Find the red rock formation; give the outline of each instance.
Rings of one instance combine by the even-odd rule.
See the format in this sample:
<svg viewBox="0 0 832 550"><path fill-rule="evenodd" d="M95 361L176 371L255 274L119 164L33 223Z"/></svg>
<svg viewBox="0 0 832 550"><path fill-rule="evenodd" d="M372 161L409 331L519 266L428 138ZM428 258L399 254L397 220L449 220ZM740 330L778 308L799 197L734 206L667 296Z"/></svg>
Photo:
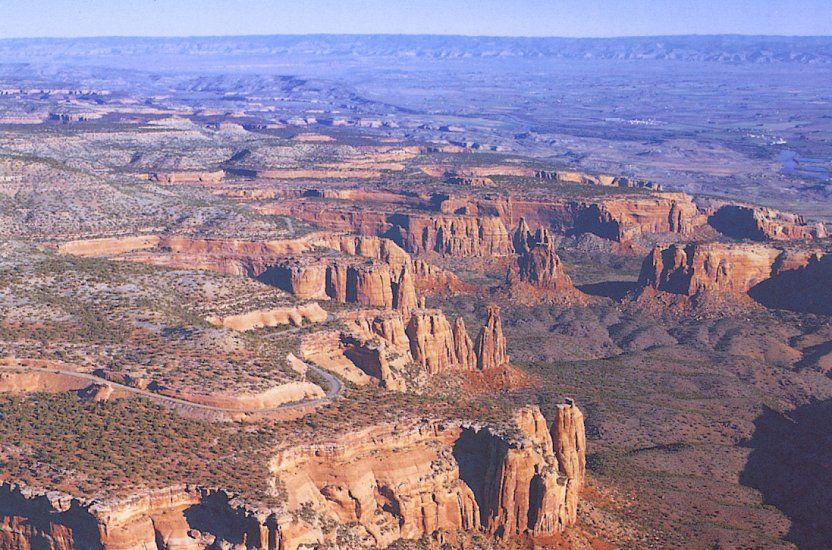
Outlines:
<svg viewBox="0 0 832 550"><path fill-rule="evenodd" d="M272 471L285 484L289 497L288 510L296 510L308 502L320 515L350 527L362 546L385 546L400 538L418 538L438 530L482 530L508 539L518 536L549 537L575 522L574 510L567 501L569 490L580 488L581 482L561 472L546 421L535 406L520 410L514 420L516 435L509 438L486 426L469 426L452 423L425 423L415 426L382 426L345 436L336 444L290 449L278 453L272 462ZM322 541L326 537L316 520L303 526L296 525L293 532L305 533L307 542Z"/></svg>
<svg viewBox="0 0 832 550"><path fill-rule="evenodd" d="M241 541L246 548L267 550L289 542L290 528L282 529L280 525L289 523L292 518L280 516L271 511L260 511L235 502L223 491L199 487L181 486L151 491L142 491L127 499L114 502L85 501L57 491L37 491L3 482L0 486L0 548L19 549L79 550L96 548L129 549L138 548L157 549L196 549L210 547L229 547ZM221 521L199 521L205 517Z"/></svg>
<svg viewBox="0 0 832 550"><path fill-rule="evenodd" d="M413 253L433 252L442 256L455 257L488 257L509 255L513 251L508 233L502 221L497 217L447 216L434 216L397 214L389 217L394 226L393 231L397 240L406 251Z"/></svg>
<svg viewBox="0 0 832 550"><path fill-rule="evenodd" d="M393 279L394 275L389 265L375 261L357 261L347 258L327 258L317 259L301 257L278 259L274 265L258 276L260 280L278 287L302 299L330 299L344 303L356 303L369 306L390 308L399 307L406 309L414 306L417 300L413 280L409 273L409 268L403 270L400 279L394 284Z"/></svg>
<svg viewBox="0 0 832 550"><path fill-rule="evenodd" d="M419 310L414 311L407 325L406 331L410 344L410 350L414 361L426 370L428 374L435 374L461 368L456 353L456 344L450 324L443 313L439 310Z"/></svg>
<svg viewBox="0 0 832 550"><path fill-rule="evenodd" d="M569 276L566 274L556 253L552 237L546 229L540 228L533 234L522 217L515 233L513 241L514 247L518 255L516 264L509 269L507 276L507 284L514 286L525 283L539 289L565 295L574 295L576 291Z"/></svg>
<svg viewBox="0 0 832 550"><path fill-rule="evenodd" d="M656 290L683 295L692 296L702 292L719 292L739 295L744 294L755 285L771 276L776 261L780 256L782 251L763 245L710 243L704 244L672 245L664 249L657 247L650 253L643 263L639 283L644 287L650 287Z"/></svg>
<svg viewBox="0 0 832 550"><path fill-rule="evenodd" d="M557 405L551 429L551 435L558 464L559 472L568 479L566 490L566 506L568 518L576 518L579 495L585 482L586 472L586 439L583 413L570 399L567 404Z"/></svg>
<svg viewBox="0 0 832 550"><path fill-rule="evenodd" d="M650 189L658 191L662 191L662 186L654 182L647 180L620 176L598 175L593 175L581 172L561 170L540 170L535 173L535 177L540 179L556 181L562 183L584 184L628 188L637 188Z"/></svg>
<svg viewBox="0 0 832 550"><path fill-rule="evenodd" d="M351 208L345 205L302 201L284 201L255 206L254 208L258 213L269 215L288 215L307 222L313 223L318 227L336 231L354 232L364 235L384 235L390 230L391 226L387 219L389 215L382 211L375 211L364 208L360 209Z"/></svg>
<svg viewBox="0 0 832 550"><path fill-rule="evenodd" d="M706 224L707 220L688 195L681 193L657 193L649 195L600 198L592 201L552 200L529 200L516 198L482 201L478 203L480 215L498 215L507 226L517 225L520 218L525 218L528 223L549 228L558 233L574 234L589 233L619 242L630 240L640 235L670 233L689 235L697 228Z"/></svg>
<svg viewBox="0 0 832 550"><path fill-rule="evenodd" d="M773 240L777 241L822 239L827 236L825 225L819 222L813 225L807 224L802 216L782 212L768 208L756 207L733 204L726 204L717 208L709 218L709 223L716 229L724 234L735 238L762 241Z"/></svg>
<svg viewBox="0 0 832 550"><path fill-rule="evenodd" d="M458 317L455 322L453 330L454 347L455 353L459 367L464 370L474 370L477 365L477 357L474 348L473 342L468 334L463 317Z"/></svg>
<svg viewBox="0 0 832 550"><path fill-rule="evenodd" d="M421 293L434 294L454 294L462 292L472 292L477 288L473 285L464 283L452 272L441 268L422 259L414 259L413 264L414 276L416 289Z"/></svg>
<svg viewBox="0 0 832 550"><path fill-rule="evenodd" d="M409 262L402 268L400 277L394 286L394 301L393 306L401 312L403 317L407 318L411 310L419 306L419 302L416 292L415 283L411 271Z"/></svg>
<svg viewBox="0 0 832 550"><path fill-rule="evenodd" d="M485 325L481 330L478 336L476 344L477 366L480 370L490 368L499 367L508 363L509 359L506 350L506 341L502 331L500 312L500 308L494 304L487 307L487 320Z"/></svg>

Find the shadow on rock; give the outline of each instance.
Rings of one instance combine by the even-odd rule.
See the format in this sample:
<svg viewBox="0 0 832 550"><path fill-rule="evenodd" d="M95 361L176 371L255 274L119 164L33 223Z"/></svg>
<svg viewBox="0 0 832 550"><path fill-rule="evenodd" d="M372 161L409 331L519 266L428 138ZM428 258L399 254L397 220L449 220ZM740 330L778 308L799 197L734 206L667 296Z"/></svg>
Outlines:
<svg viewBox="0 0 832 550"><path fill-rule="evenodd" d="M755 431L748 444L753 450L740 477L741 484L760 490L766 503L775 506L792 521L792 527L785 538L801 548L832 548L832 524L829 520L829 511L832 507L832 399L811 403L797 408L785 415L766 407L763 412L755 421Z"/></svg>
<svg viewBox="0 0 832 550"><path fill-rule="evenodd" d="M832 288L829 283L832 278L832 255L827 255L821 258L813 258L803 267L784 271L765 280L751 288L748 293L750 297L765 307L808 313L823 314L832 314Z"/></svg>

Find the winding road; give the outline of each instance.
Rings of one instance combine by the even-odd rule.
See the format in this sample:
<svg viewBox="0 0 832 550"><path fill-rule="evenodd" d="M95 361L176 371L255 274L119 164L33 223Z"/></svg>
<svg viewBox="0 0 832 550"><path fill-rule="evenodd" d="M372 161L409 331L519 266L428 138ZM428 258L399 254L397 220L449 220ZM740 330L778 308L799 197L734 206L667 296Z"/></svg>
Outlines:
<svg viewBox="0 0 832 550"><path fill-rule="evenodd" d="M324 397L306 399L284 404L269 408L253 409L234 409L202 404L110 381L106 379L92 374L46 367L39 367L19 365L0 365L0 370L12 371L39 372L69 376L92 382L110 386L114 388L158 402L163 404L221 413L265 413L282 412L309 407L316 407L330 403L343 392L344 387L342 381L332 374L314 365L303 362L309 370L324 378L329 386Z"/></svg>

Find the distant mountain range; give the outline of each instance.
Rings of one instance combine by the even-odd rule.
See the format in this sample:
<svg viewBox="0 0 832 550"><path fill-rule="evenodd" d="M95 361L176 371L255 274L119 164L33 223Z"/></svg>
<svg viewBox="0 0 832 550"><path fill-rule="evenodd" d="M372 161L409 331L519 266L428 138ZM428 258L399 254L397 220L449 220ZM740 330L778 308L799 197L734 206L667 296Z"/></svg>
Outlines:
<svg viewBox="0 0 832 550"><path fill-rule="evenodd" d="M744 63L832 63L832 37L741 36L737 35L634 37L618 38L531 38L406 35L283 35L275 36L156 38L115 37L70 39L0 39L0 62L54 61L87 58L177 56L269 56L374 57L413 59L513 58L580 60L670 60L691 62Z"/></svg>

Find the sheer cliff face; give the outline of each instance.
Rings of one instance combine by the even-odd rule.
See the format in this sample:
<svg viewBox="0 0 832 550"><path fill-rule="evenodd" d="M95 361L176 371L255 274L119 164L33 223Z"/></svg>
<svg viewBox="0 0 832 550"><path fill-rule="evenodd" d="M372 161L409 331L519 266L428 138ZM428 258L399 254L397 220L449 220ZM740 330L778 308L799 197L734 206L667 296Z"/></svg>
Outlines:
<svg viewBox="0 0 832 550"><path fill-rule="evenodd" d="M567 295L576 293L575 289L570 278L565 272L555 251L554 242L548 230L540 227L534 234L529 228L522 217L513 239L513 244L517 254L516 264L510 268L507 277L508 286L516 286L526 284L530 285L536 289Z"/></svg>
<svg viewBox="0 0 832 550"><path fill-rule="evenodd" d="M140 492L124 501L107 503L83 501L64 494L29 491L13 485L0 484L0 548L46 548L52 550L124 549L171 550L240 547L265 550L295 549L303 545L335 544L341 530L332 528L336 523L344 526L354 547L384 547L401 538L413 539L442 530L481 531L504 538L520 536L539 537L555 534L576 521L575 507L584 479L583 417L575 406L558 406L551 430L537 407L522 408L515 416L510 436L489 426L430 421L379 426L345 435L331 444L288 448L275 452L270 463L271 478L261 482L286 489L287 501L280 509L258 509L242 504L221 490L187 486Z"/></svg>
<svg viewBox="0 0 832 550"><path fill-rule="evenodd" d="M710 243L706 244L672 245L664 249L657 247L648 256L643 263L640 278L640 285L675 294L692 296L702 292L718 292L739 295L744 294L755 285L770 277L776 262L782 251L763 245Z"/></svg>
<svg viewBox="0 0 832 550"><path fill-rule="evenodd" d="M656 193L646 196L629 196L586 201L555 200L549 201L534 201L519 199L484 201L478 204L480 215L497 215L509 226L514 227L522 217L530 224L548 228L558 233L574 234L591 233L600 237L620 242L630 240L643 234L666 233L689 235L697 228L706 224L708 219L699 210L691 197L682 193Z"/></svg>
<svg viewBox="0 0 832 550"><path fill-rule="evenodd" d="M429 374L434 374L455 370L470 368L472 356L468 354L470 339L465 331L464 326L453 331L445 315L439 310L417 310L411 316L406 331L410 344L410 350L413 360L418 364Z"/></svg>
<svg viewBox="0 0 832 550"><path fill-rule="evenodd" d="M476 344L477 365L480 370L491 368L499 367L508 363L509 359L506 349L506 341L503 334L499 306L492 305L487 308L487 318L486 323L479 333Z"/></svg>
<svg viewBox="0 0 832 550"><path fill-rule="evenodd" d="M321 517L307 525L304 536L310 540L325 537L319 526L328 517L344 524L353 524L352 532L367 546L386 546L398 538L417 538L437 530L480 530L508 538L524 535L537 536L552 535L575 522L575 509L570 505L583 483L583 477L569 477L559 465L556 450L545 420L536 407L520 410L515 419L516 435L506 438L488 427L432 423L411 428L376 428L359 437L352 436L333 446L294 449L278 455L272 462L272 470L288 489L290 510L311 506ZM570 442L578 438L576 434L562 432L567 428L583 432L582 417L575 416L573 423L562 422L557 433Z"/></svg>
<svg viewBox="0 0 832 550"><path fill-rule="evenodd" d="M450 257L486 257L510 255L513 251L508 231L502 221L496 217L481 217L461 215L451 216L446 215L436 216L394 214L389 218L394 225L393 232L397 241L409 252L414 254L431 252Z"/></svg>
<svg viewBox="0 0 832 550"><path fill-rule="evenodd" d="M408 384L404 374L407 364L412 363L419 367L417 371L420 375L433 375L443 373L475 370L480 364L478 353L468 333L462 318L457 318L452 327L442 310L417 308L405 315L396 311L365 311L345 317L353 328L352 332L342 335L340 341L346 357L359 369L386 387L393 389L404 389ZM487 330L493 339L495 330L502 336L501 329L495 325Z"/></svg>
<svg viewBox="0 0 832 550"><path fill-rule="evenodd" d="M572 519L576 518L579 495L585 482L586 474L586 439L583 412L572 402L562 405L557 405L551 428L551 435L560 473L567 478L566 504L567 516Z"/></svg>
<svg viewBox="0 0 832 550"><path fill-rule="evenodd" d="M262 281L282 289L302 299L329 299L344 303L355 303L369 306L389 308L400 307L413 307L416 302L416 292L413 278L410 274L410 268L403 268L397 280L394 271L389 264L373 260L359 261L348 258L339 258L316 260L289 258L280 261L257 277Z"/></svg>
<svg viewBox="0 0 832 550"><path fill-rule="evenodd" d="M122 501L106 503L80 500L59 492L39 492L16 486L3 484L0 488L0 548L19 549L80 550L100 549L131 550L135 549L160 550L200 549L241 545L247 548L268 549L277 548L282 538L278 525L278 515L269 511L263 512L235 502L224 491L188 486L181 486L152 491L142 491Z"/></svg>
<svg viewBox="0 0 832 550"><path fill-rule="evenodd" d="M771 209L741 205L727 204L717 208L709 218L709 224L725 235L740 239L750 239L760 241L768 241L809 240L825 238L827 233L824 223L807 224L802 216L786 213Z"/></svg>

